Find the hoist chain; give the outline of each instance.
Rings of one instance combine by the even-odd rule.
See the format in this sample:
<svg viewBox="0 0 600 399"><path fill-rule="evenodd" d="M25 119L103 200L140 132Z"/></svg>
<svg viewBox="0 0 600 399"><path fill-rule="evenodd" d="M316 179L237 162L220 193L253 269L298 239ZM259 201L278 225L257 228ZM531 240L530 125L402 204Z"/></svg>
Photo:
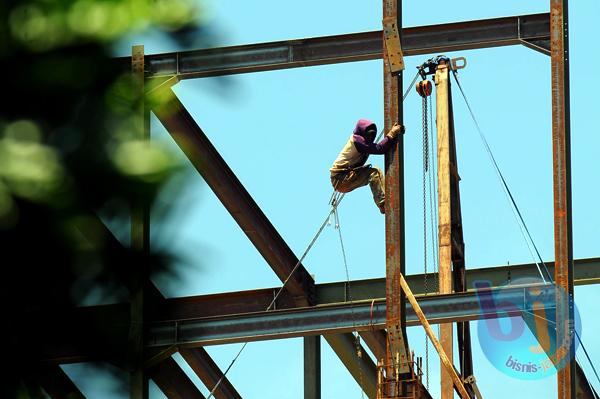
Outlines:
<svg viewBox="0 0 600 399"><path fill-rule="evenodd" d="M429 143L428 110L427 97L422 97L422 129L423 165L422 178L423 200L423 244L424 266L424 291L426 296L428 292L427 261L427 252L428 248L427 243L427 178L429 167ZM426 387L429 388L429 340L427 336L425 336L425 365Z"/></svg>
<svg viewBox="0 0 600 399"><path fill-rule="evenodd" d="M433 155L433 148L436 147L434 139L437 138L433 132L434 121L433 123L433 114L432 97L429 97L429 124L432 128L432 132L430 136L431 140L432 156L432 167L429 172L429 187L430 189L429 194L431 226L431 231L433 247L433 271L437 273L438 254L439 242L438 244L437 225L437 205L437 170L434 156ZM438 279L434 279L434 292L439 292L439 283Z"/></svg>
<svg viewBox="0 0 600 399"><path fill-rule="evenodd" d="M424 177L423 181L425 182L425 172L427 172L429 168L429 149L428 126L428 114L427 97L422 97L422 120L423 142L423 167Z"/></svg>
<svg viewBox="0 0 600 399"><path fill-rule="evenodd" d="M427 193L427 189L426 185L427 181L427 172L429 168L429 159L428 126L427 97L422 97L422 129L423 137L422 135L423 163L422 180L423 202L423 227L424 271L424 286L425 296L428 292L427 279L427 201L426 199Z"/></svg>

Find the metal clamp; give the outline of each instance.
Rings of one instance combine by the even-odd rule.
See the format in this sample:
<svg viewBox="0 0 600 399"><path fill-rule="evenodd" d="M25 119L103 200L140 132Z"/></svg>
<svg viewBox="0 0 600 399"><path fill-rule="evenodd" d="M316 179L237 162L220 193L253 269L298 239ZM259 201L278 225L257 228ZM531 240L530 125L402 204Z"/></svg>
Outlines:
<svg viewBox="0 0 600 399"><path fill-rule="evenodd" d="M392 75L396 75L405 69L401 45L399 29L398 29L396 17L388 17L383 19L383 32L388 64Z"/></svg>

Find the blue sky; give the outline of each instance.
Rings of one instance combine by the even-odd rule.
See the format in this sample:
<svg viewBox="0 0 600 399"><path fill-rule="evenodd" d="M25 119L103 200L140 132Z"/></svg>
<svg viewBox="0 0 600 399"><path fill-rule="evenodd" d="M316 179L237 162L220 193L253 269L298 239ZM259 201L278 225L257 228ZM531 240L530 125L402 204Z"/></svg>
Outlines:
<svg viewBox="0 0 600 399"><path fill-rule="evenodd" d="M185 81L174 87L177 95L296 254L301 254L326 214L331 190L327 171L359 117L371 118L382 128L383 111L382 60L362 62ZM521 46L447 53L449 57L466 56L468 67L460 72L461 82L544 259L553 260L552 175L550 93L550 58ZM187 160L186 195L174 199L165 194L163 202L177 211L172 221L155 221L152 228L157 237L168 230L174 246L183 256L180 281L155 280L166 296L194 295L278 286L279 280ZM594 119L597 103L594 97L600 86L590 67L600 61L590 30L600 15L600 3L594 0L579 0L570 4L572 166L574 256L578 258L599 256L600 218L597 208L599 169L596 164L600 138ZM455 121L467 268L524 263L532 261L508 204L456 87L454 87ZM380 29L382 16L380 3L358 1L240 2L228 1L205 3L204 18L219 46L338 34ZM302 339L250 343L228 376L244 398L302 398ZM339 210L352 279L382 277L385 272L384 220L372 202L368 187L349 194ZM423 249L421 173L421 99L413 92L405 102L406 230L407 274L423 272ZM432 2L426 7L417 2L404 2L404 27L549 11L549 1L514 2ZM473 332L475 374L485 398L515 397L554 397L556 385L555 378L534 382L515 380L497 371L486 359ZM318 283L346 279L335 229L328 227L304 263ZM323 397L360 397L360 389L327 344L322 342ZM593 359L600 360L600 341L591 338L599 326L593 305L600 289L594 286L576 287L575 298L582 317L583 340ZM159 36L150 34L128 38L116 47L116 55L128 54L131 44L143 43L147 54L177 50ZM73 365L64 367L89 398L115 397L108 386L76 378L83 366ZM223 370L239 348L238 344L206 348ZM430 392L436 397L439 391L439 368L437 358L430 346ZM409 329L409 343L418 355L424 355L424 333L417 327ZM153 116L152 135L181 153L159 122ZM413 78L417 66L430 56L407 57L405 85ZM152 384L150 398L164 398L161 392ZM383 157L372 157L369 162L383 167ZM204 393L209 392L194 375L190 375Z"/></svg>

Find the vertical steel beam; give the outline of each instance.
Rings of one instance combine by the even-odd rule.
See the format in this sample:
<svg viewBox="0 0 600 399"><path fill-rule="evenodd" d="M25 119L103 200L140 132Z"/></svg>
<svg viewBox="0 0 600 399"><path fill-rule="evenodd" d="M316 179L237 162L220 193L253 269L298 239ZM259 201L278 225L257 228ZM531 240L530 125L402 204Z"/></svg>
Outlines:
<svg viewBox="0 0 600 399"><path fill-rule="evenodd" d="M571 189L570 138L569 80L568 43L568 15L567 0L550 0L551 73L552 95L552 137L553 159L554 227L555 253L555 283L567 294L562 296L557 292L556 330L557 336L557 356L561 362L557 375L558 399L575 399L575 360L574 356L573 267Z"/></svg>
<svg viewBox="0 0 600 399"><path fill-rule="evenodd" d="M404 236L404 143L402 133L398 138L395 145L385 154L385 176L386 210L385 214L386 244L386 325L388 332L388 341L385 361L389 366L399 359L400 368L399 373L408 373L407 357L408 347L406 340L405 321L405 298L400 287L400 275L405 272ZM390 74L388 67L384 61L383 69L384 83L384 130L388 131L395 122L403 123L403 109L401 100L402 80L402 71L396 77ZM383 19L396 17L398 30L402 31L402 0L383 0ZM388 60L387 51L384 45L384 60ZM394 375L394 371L390 369L387 375Z"/></svg>
<svg viewBox="0 0 600 399"><path fill-rule="evenodd" d="M128 362L130 370L130 395L132 399L148 399L148 378L144 369L144 322L145 302L144 287L146 283L146 274L140 265L134 265L134 273L130 290L130 318ZM145 107L144 94L144 45L137 45L132 47L132 97L134 101L132 105L132 111L137 135L142 139L149 139L149 114ZM139 192L131 205L131 248L141 252L149 251L149 209Z"/></svg>
<svg viewBox="0 0 600 399"><path fill-rule="evenodd" d="M304 340L304 399L321 399L321 362L320 335L305 337Z"/></svg>
<svg viewBox="0 0 600 399"><path fill-rule="evenodd" d="M439 230L439 294L452 293L452 267L451 206L450 183L451 176L450 153L450 145L449 92L449 67L442 60L436 70L435 78L436 92L436 117L438 152L438 184ZM451 363L453 358L453 338L452 323L446 323L440 325L440 343ZM441 399L454 399L452 377L441 365Z"/></svg>

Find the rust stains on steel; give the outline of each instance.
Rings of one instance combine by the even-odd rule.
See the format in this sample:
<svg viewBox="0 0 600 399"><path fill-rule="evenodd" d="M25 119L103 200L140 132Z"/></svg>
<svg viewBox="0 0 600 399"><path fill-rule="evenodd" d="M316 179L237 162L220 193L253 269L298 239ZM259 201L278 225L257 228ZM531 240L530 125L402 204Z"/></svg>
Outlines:
<svg viewBox="0 0 600 399"><path fill-rule="evenodd" d="M575 361L573 327L573 268L571 192L569 89L568 34L568 19L567 0L550 0L551 72L552 96L552 130L554 205L554 222L555 266L554 277L556 285L562 288L567 295L557 295L556 327L557 353L561 348L570 358L563 359L565 366L557 371L558 399L571 399L576 397L575 384Z"/></svg>
<svg viewBox="0 0 600 399"><path fill-rule="evenodd" d="M396 142L385 155L385 225L386 247L386 323L388 334L388 340L385 364L397 364L398 370L389 370L387 375L404 374L409 373L408 360L408 344L406 340L406 330L405 299L400 286L400 275L405 271L404 244L404 206L403 135L400 134ZM403 118L401 96L400 92L402 87L402 71L395 76L389 74L388 66L384 62L384 130L388 131L395 122L402 123ZM383 19L396 18L397 26L400 31L402 27L401 8L401 1L395 0L383 0ZM388 59L387 50L384 45L384 60Z"/></svg>

